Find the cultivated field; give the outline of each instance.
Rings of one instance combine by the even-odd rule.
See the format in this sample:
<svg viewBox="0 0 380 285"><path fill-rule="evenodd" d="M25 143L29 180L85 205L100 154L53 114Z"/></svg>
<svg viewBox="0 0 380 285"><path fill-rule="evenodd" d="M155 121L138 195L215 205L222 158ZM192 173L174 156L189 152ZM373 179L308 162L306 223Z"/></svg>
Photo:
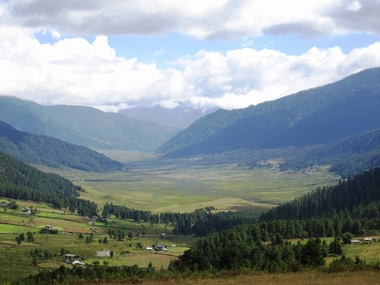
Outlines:
<svg viewBox="0 0 380 285"><path fill-rule="evenodd" d="M171 236L171 227L162 225L151 226L150 223L136 223L132 221L113 218L109 219L107 224L86 219L77 215L70 214L54 209L43 203L16 201L19 206L18 210L0 209L0 261L2 265L0 271L0 284L7 284L10 280L35 273L45 268L57 268L62 265L71 267L71 265L64 262L64 257L61 253L62 248L66 251L80 256L81 260L91 265L98 261L102 266L105 261L110 266L132 265L136 264L141 267L147 267L150 261L156 269L166 268L171 260L184 252L194 240L194 237ZM37 265L33 265L30 251L36 249L49 252L52 256L46 259L44 257L38 259ZM165 252L157 252L144 249L158 244L166 244L169 250ZM59 230L59 234L40 234L39 230L47 225L51 225L55 229ZM120 241L109 236L110 229L117 233L121 231L125 234L125 238ZM22 211L26 206L38 209L38 213L34 215L25 215ZM113 250L114 257L98 256L96 251ZM34 233L34 242L26 242L27 231ZM26 236L19 246L16 239L22 232ZM93 234L93 241L86 244L86 238ZM108 243L100 243L99 239L103 241L106 236ZM133 236L130 240L127 236L130 231ZM164 232L168 233L164 238L160 235ZM83 233L83 238L79 238L79 233Z"/></svg>
<svg viewBox="0 0 380 285"><path fill-rule="evenodd" d="M118 219L111 217L107 224L92 221L76 215L72 215L52 208L45 204L39 203L16 201L19 206L18 210L0 210L0 261L2 265L0 271L0 284L7 284L11 281L21 277L36 273L44 269L53 269L63 265L67 267L73 266L64 262L63 251L81 256L81 260L92 266L96 261L101 266L127 266L136 264L140 267L147 267L150 261L156 269L166 269L170 261L176 258L186 250L197 239L190 236L174 236L170 234L172 228L167 225L156 225L152 226L148 223L136 223L132 221ZM306 273L286 274L264 274L241 276L234 276L201 280L197 279L175 281L167 280L165 282L144 280L144 284L254 284L343 284L347 282L354 284L380 284L373 281L379 274L374 272L366 272L363 276L359 273L326 274L319 272L310 271ZM380 241L368 244L358 244L343 247L345 255L352 258L358 256L368 262L379 260L380 252ZM22 233L26 235L28 231L34 233L34 241L30 242L24 241L18 245L15 238ZM34 265L30 252L37 249L43 253L48 252L52 256L39 258ZM58 234L40 234L39 230L49 224L55 229L59 229ZM145 249L158 244L165 244L169 247L167 252L157 252ZM108 234L110 230L117 232L120 231L125 233L125 239L120 241L112 238ZM32 216L23 214L22 209L26 206L38 208L38 213ZM100 256L96 252L105 250L113 251L113 258ZM93 233L93 241L87 244L86 240ZM330 257L325 260L329 263L335 258ZM133 236L130 240L127 236L130 231ZM103 241L106 236L109 243L98 242ZM160 234L164 232L168 233L164 237ZM83 238L79 238L79 233L83 233ZM331 237L327 242L331 242Z"/></svg>

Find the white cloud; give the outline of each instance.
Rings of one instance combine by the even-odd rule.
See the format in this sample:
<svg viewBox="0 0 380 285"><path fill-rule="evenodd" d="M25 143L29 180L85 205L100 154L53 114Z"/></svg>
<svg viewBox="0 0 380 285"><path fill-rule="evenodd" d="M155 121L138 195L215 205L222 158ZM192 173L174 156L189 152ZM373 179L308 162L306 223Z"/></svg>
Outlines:
<svg viewBox="0 0 380 285"><path fill-rule="evenodd" d="M366 68L380 66L380 42L344 54L340 48L320 49L314 48L298 56L293 56L271 49L257 50L250 48L231 50L227 52L203 51L179 59L173 63L172 68L161 70L154 64L141 63L135 58L126 59L118 57L108 43L106 36L99 36L91 43L82 38L60 39L54 44L41 44L33 37L33 31L13 26L8 28L3 26L0 33L0 94L11 95L45 104L67 104L91 106L113 111L137 104L151 105L158 104L168 107L173 107L180 102L188 101L201 108L209 106L217 106L229 109L242 107L277 98L301 90L329 83Z"/></svg>
<svg viewBox="0 0 380 285"><path fill-rule="evenodd" d="M359 11L361 8L361 3L357 0L353 1L347 8L346 6L346 10L355 11Z"/></svg>
<svg viewBox="0 0 380 285"><path fill-rule="evenodd" d="M2 6L9 11L13 22L28 27L41 29L46 28L57 30L62 34L80 35L145 34L162 34L171 31L177 31L199 39L226 39L259 36L265 33L296 33L304 37L321 36L345 33L352 31L379 33L380 21L380 2L371 0L306 0L290 0L286 1L270 0L221 0L207 1L195 0L191 1L161 0L154 1L144 0L115 0L110 2L101 0L81 1L70 0L64 1L38 0L10 0ZM357 13L353 18L352 13Z"/></svg>
<svg viewBox="0 0 380 285"><path fill-rule="evenodd" d="M327 49L312 48L304 54L294 57L273 49L256 50L251 39L264 33L275 34L295 33L303 37L314 37L355 32L380 33L380 1L366 0L290 0L286 1L268 0L233 0L193 1L159 0L153 2L146 0L117 0L110 2L99 0L84 1L10 0L0 5L0 94L12 95L46 104L68 104L93 106L110 112L138 104L151 105L158 104L170 108L177 106L179 102L187 101L198 107L217 106L229 109L242 107L273 99L301 90L329 83L366 68L380 66L380 42L364 48L356 49L345 55L339 47ZM169 69L161 70L153 63L142 63L137 58L119 58L108 42L108 35L121 34L162 34L170 31L176 31L200 39L246 39L243 48L225 52L203 51L177 59ZM33 35L39 32L46 33L56 40L56 44L41 44ZM95 39L92 43L84 39L84 35L94 35ZM159 56L165 52L164 48L157 51L154 55Z"/></svg>

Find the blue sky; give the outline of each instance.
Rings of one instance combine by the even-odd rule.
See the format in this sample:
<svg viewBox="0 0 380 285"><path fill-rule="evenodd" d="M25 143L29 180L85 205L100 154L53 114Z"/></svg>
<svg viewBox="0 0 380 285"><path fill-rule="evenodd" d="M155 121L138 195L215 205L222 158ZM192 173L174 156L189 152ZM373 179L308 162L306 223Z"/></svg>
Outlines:
<svg viewBox="0 0 380 285"><path fill-rule="evenodd" d="M122 109L140 105L149 106L157 105L172 108L183 102L195 108L219 107L229 109L240 108L288 95L298 91L333 82L364 69L380 66L380 0L287 0L220 0L216 1L136 0L90 1L10 0L0 3L0 71L3 75L0 79L0 95L10 95L48 105L57 104L84 105L115 112Z"/></svg>

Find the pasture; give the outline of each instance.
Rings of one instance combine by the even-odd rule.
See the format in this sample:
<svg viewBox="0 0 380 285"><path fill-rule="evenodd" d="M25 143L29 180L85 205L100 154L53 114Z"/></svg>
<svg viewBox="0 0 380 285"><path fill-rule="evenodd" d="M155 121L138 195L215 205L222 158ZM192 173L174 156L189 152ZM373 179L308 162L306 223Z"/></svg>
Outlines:
<svg viewBox="0 0 380 285"><path fill-rule="evenodd" d="M91 173L69 169L52 169L45 167L38 167L45 171L57 173L69 179L85 188L86 192L81 194L82 198L96 202L100 207L107 202L119 205L124 205L130 208L155 212L188 212L202 207L211 206L221 211L249 210L261 212L300 196L321 186L336 184L340 177L328 172L328 166L321 167L304 172L281 172L276 166L281 160L270 160L274 167L269 168L265 167L250 169L240 166L237 159L229 161L226 157L221 161L214 157L213 158L191 159L157 160L152 159L133 162L129 162L123 172L107 173Z"/></svg>

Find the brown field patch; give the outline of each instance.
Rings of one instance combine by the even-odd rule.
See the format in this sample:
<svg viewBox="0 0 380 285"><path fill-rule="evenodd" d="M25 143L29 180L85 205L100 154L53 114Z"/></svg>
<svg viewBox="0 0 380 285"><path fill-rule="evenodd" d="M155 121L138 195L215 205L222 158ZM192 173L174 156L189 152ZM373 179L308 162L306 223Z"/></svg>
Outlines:
<svg viewBox="0 0 380 285"><path fill-rule="evenodd" d="M136 264L140 267L147 267L149 263L150 261L157 271L158 270L163 269L167 269L168 265L169 265L170 261L176 259L177 257L170 254L162 253L162 254L154 252L153 253L141 254L135 254L123 256L119 258L119 262L123 262L125 266L126 265L132 265Z"/></svg>
<svg viewBox="0 0 380 285"><path fill-rule="evenodd" d="M375 285L380 284L379 279L379 273L374 271L352 272L343 273L325 274L320 272L306 271L307 272L296 273L274 274L241 275L239 276L227 276L223 277L202 279L198 278L182 279L172 278L174 279L164 278L167 280L143 280L143 285L225 285L249 285L253 284L258 285L304 285L308 284L319 285L336 285L347 284L364 285L368 284ZM114 285L125 284L121 282L113 282ZM96 283L100 285L111 284L109 283Z"/></svg>
<svg viewBox="0 0 380 285"><path fill-rule="evenodd" d="M75 227L75 226L73 227L67 227L63 228L63 231L66 232L79 233L83 233L87 234L94 233L91 229L88 229L80 227Z"/></svg>
<svg viewBox="0 0 380 285"><path fill-rule="evenodd" d="M4 243L0 243L0 247L15 247L15 245L14 244Z"/></svg>

